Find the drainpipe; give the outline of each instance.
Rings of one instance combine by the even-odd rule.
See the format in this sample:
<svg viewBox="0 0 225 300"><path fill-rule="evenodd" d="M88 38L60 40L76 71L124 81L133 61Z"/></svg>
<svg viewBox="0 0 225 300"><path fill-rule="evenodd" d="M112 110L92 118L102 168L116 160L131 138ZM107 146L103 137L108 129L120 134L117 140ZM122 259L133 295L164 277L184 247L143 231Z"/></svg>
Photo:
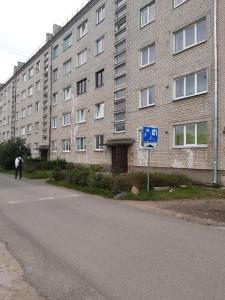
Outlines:
<svg viewBox="0 0 225 300"><path fill-rule="evenodd" d="M214 0L214 68L215 66L214 75L214 83L215 87L214 94L214 137L213 156L213 183L214 185L218 184L218 56L217 35L217 18L218 4L217 0Z"/></svg>

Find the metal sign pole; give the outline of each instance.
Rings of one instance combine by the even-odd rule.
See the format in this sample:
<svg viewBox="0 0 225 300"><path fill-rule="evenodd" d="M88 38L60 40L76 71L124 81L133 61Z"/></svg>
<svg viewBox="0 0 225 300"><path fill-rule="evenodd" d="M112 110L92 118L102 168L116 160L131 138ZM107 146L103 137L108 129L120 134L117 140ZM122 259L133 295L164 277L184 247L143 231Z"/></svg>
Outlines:
<svg viewBox="0 0 225 300"><path fill-rule="evenodd" d="M147 192L149 192L150 178L150 157L151 151L152 150L148 149L148 169L147 184Z"/></svg>

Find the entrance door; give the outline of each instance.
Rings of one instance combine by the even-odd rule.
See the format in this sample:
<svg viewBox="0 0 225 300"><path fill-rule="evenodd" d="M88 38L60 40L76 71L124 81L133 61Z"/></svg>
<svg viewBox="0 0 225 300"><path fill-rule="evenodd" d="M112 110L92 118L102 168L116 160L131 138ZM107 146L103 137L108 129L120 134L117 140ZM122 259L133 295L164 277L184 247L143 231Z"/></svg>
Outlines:
<svg viewBox="0 0 225 300"><path fill-rule="evenodd" d="M47 160L48 156L48 149L41 149L40 152L41 160Z"/></svg>
<svg viewBox="0 0 225 300"><path fill-rule="evenodd" d="M112 171L118 173L126 173L128 170L128 146L126 145L117 145L112 147Z"/></svg>

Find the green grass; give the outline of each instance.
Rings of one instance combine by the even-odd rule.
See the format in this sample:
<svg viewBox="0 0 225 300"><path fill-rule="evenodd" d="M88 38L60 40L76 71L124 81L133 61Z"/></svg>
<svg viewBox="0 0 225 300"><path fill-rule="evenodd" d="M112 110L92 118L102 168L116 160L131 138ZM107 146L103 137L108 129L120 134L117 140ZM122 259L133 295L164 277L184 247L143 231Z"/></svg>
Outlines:
<svg viewBox="0 0 225 300"><path fill-rule="evenodd" d="M153 190L148 193L146 192L142 192L138 195L137 196L132 194L133 193L126 193L123 198L125 200L131 200L150 201L171 200L186 199L190 199L194 200L201 199L225 199L225 192L224 190L216 189L209 189L202 186L187 186L189 187L181 188L176 188L174 192L164 191L155 191Z"/></svg>
<svg viewBox="0 0 225 300"><path fill-rule="evenodd" d="M28 172L25 170L27 169L23 170L23 177L25 177L31 179L42 179L51 178L52 176L52 170L37 170L31 173L32 172ZM9 170L0 168L0 173L3 173L13 175L15 174L15 170Z"/></svg>
<svg viewBox="0 0 225 300"><path fill-rule="evenodd" d="M32 173L28 172L25 169L24 173L24 177L31 179L44 179L51 178L52 176L52 172L54 171L50 170L36 170L33 172Z"/></svg>

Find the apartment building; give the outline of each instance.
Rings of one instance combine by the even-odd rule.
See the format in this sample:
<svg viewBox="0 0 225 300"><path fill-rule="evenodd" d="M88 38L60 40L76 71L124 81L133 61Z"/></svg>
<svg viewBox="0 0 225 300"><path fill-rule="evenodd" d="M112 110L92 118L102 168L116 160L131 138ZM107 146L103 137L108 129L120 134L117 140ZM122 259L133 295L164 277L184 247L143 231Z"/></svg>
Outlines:
<svg viewBox="0 0 225 300"><path fill-rule="evenodd" d="M14 74L6 83L0 86L0 141L18 137L24 138L31 149L32 155L53 159L60 157L74 163L99 164L121 172L146 169L148 154L143 146L142 131L144 126L153 125L159 128L159 141L156 148L151 155L151 170L184 173L203 182L220 183L225 184L225 145L224 141L225 127L225 80L225 37L223 31L225 24L225 4L223 0L92 0L63 27L53 25L53 34L47 34L46 44L28 61L15 67Z"/></svg>

